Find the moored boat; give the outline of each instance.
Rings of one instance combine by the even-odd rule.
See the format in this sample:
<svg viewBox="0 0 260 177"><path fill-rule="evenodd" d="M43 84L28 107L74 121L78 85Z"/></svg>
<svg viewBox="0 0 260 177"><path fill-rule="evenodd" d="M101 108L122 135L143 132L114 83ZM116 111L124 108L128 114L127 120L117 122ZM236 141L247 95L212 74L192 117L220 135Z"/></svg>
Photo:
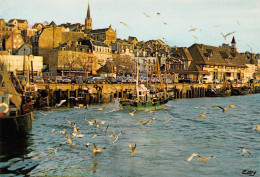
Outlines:
<svg viewBox="0 0 260 177"><path fill-rule="evenodd" d="M159 77L160 83L160 87L158 88L155 83L155 87L152 91L143 85L143 84L139 85L139 74L138 63L136 63L136 86L135 91L133 91L130 95L130 97L126 98L120 100L120 106L125 109L128 109L144 111L153 111L163 109L166 107L166 104L170 98L166 91L166 87L163 84L159 63L158 59L156 54L157 61L156 62L155 69L156 73ZM150 86L151 88L151 83Z"/></svg>
<svg viewBox="0 0 260 177"><path fill-rule="evenodd" d="M0 75L0 113L0 141L8 141L14 138L19 137L26 136L27 132L31 127L33 119L33 103L30 97L26 96L25 92L22 88L18 89L21 85L17 86L19 81L14 79L14 77L9 74L6 68L3 63L0 66L1 70Z"/></svg>

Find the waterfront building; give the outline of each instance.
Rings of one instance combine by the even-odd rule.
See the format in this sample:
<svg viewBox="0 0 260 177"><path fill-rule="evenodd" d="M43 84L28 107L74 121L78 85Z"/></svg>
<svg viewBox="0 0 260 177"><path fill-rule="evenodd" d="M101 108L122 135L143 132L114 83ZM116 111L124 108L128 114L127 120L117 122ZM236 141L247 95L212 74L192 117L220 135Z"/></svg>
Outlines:
<svg viewBox="0 0 260 177"><path fill-rule="evenodd" d="M197 81L199 75L208 75L209 73L208 71L204 71L198 67L194 64L193 59L187 47L175 47L171 49L171 53L169 58L167 59L166 63L167 73L174 74L178 74L180 78L191 78L195 81Z"/></svg>
<svg viewBox="0 0 260 177"><path fill-rule="evenodd" d="M231 44L231 48L227 48L217 47L201 44L194 44L188 48L192 58L191 66L195 69L199 71L204 71L201 73L196 73L192 79L197 80L195 79L201 80L204 75L209 75L216 79L220 81L225 81L227 77L233 77L236 81L236 79L241 80L250 76L255 72L254 65L249 62L246 57L238 52L236 46L235 38L233 37ZM204 73L204 72L208 72L208 74Z"/></svg>

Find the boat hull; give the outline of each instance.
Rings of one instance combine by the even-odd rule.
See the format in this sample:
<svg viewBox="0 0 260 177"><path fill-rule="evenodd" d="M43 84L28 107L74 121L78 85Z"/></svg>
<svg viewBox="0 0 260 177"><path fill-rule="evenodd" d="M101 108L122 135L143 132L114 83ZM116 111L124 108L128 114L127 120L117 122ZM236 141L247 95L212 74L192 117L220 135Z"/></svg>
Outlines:
<svg viewBox="0 0 260 177"><path fill-rule="evenodd" d="M166 107L166 103L169 102L165 100L164 102L160 102L160 101L154 103L150 102L145 102L147 103L141 102L137 102L125 101L121 101L120 106L125 109L135 110L140 111L154 111L164 109Z"/></svg>
<svg viewBox="0 0 260 177"><path fill-rule="evenodd" d="M30 130L32 126L33 116L33 112L30 112L23 115L6 117L7 118L0 118L0 140L2 141L6 141L11 140L14 138L25 137L27 134L28 130Z"/></svg>

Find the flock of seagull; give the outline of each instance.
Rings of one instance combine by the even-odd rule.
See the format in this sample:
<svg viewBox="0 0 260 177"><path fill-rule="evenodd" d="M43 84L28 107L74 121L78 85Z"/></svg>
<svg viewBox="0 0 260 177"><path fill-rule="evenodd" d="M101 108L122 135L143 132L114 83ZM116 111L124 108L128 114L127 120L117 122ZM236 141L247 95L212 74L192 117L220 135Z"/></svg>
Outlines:
<svg viewBox="0 0 260 177"><path fill-rule="evenodd" d="M75 138L81 138L85 136L80 132L80 131L76 124L76 121L70 121L65 118L63 119L66 120L68 125L72 126L73 123L73 132L72 134L68 134L66 129L64 128L58 133L63 134L67 140L66 142L59 143L59 147L55 148L48 148L47 151L52 151L56 154L58 149L61 149L61 146L67 144L67 143L71 146L75 145L74 144L73 140L71 139L71 135ZM106 126L104 130L105 134L105 136L108 135L108 138L110 145L114 144L119 138L122 133L122 130L121 132L117 134L113 131L111 130L110 132L113 133L109 135L109 130L108 132L109 127L109 124L106 124L106 121L99 120L99 118L91 118L90 116L90 119L85 119L89 127L93 127L96 129L101 129L101 125L106 125ZM97 153L101 153L106 147L99 147L94 143L87 142L85 145L87 149L89 147L92 145L92 150L94 157ZM215 156L205 157L196 153L193 153L187 160L189 163L194 157L198 157L199 162L200 161L207 161L211 159L215 158ZM137 153L136 148L137 148L137 144L136 143L132 144L129 142L127 142L130 148L130 151L131 155ZM236 106L234 105L230 105L226 107L218 106L213 106L213 108L220 108L222 113L226 113L228 108L236 108ZM140 124L144 125L148 125L155 120L155 115L154 113L152 118L148 120L140 121ZM241 155L244 156L247 152L250 156L251 152L250 151L246 149L242 149L242 151ZM132 112L128 111L129 115L132 117L136 116L135 115L136 110L132 111ZM206 116L206 111L205 111L197 117L205 118ZM260 126L256 125L253 129L253 130L258 131L260 132ZM201 106L197 106L199 107L195 107L193 108L205 109L209 109ZM94 138L102 135L100 135L96 133L91 137ZM97 108L96 111L103 111L103 108ZM58 129L53 129L50 133L54 133ZM165 122L170 122L170 117L169 119L165 119ZM57 105L61 105L66 101L60 101L62 102L61 103ZM116 120L115 123L119 123L119 120ZM148 112L152 114L152 111Z"/></svg>
<svg viewBox="0 0 260 177"><path fill-rule="evenodd" d="M73 132L70 134L67 133L69 132L65 129L67 128L61 128L63 129L59 131L59 133L64 135L67 141L59 143L59 147L55 148L49 148L44 151L53 151L55 155L56 154L58 149L61 149L61 146L68 144L70 145L68 146L74 146L75 144L72 139L72 137L77 138L83 138L84 134L81 133L80 129L76 124L76 120L71 121L67 119L64 116L64 119L69 126L73 126ZM121 132L117 134L113 131L111 130L112 135L111 133L109 136L109 130L108 132L109 126L109 124L106 124L106 121L99 120L99 118L91 118L90 116L90 119L85 119L89 127L94 127L97 131L97 129L101 129L101 125L106 125L105 131L104 131L106 135L108 135L108 139L110 143L110 144L114 144L119 138L122 133L122 130ZM107 147L99 147L94 143L87 142L85 145L87 149L89 147L92 145L92 151L94 156L98 153L102 152ZM132 155L136 153L136 144L132 145L132 144L128 142L128 144L130 148L130 152ZM155 119L153 116L153 118L147 121L144 121L140 124L146 125L150 124ZM62 104L66 102L66 100L62 100L54 107L60 107ZM134 112L135 114L136 110L129 112L129 113L131 117L134 117ZM94 138L100 136L102 136L97 133L96 133L91 137ZM97 108L96 111L103 111L104 109L102 106L101 108ZM52 128L51 133L58 131L57 129L53 129ZM84 109L88 110L88 104ZM116 120L115 123L119 123L119 120Z"/></svg>
<svg viewBox="0 0 260 177"><path fill-rule="evenodd" d="M198 157L200 161L207 161L211 159L211 158L215 158L215 156L206 157L202 157L201 155L194 153L187 159L188 162L192 160L194 157ZM213 108L219 108L223 111L220 112L225 113L226 113L227 109L230 108L236 108L236 105L228 105L227 107L217 106L213 106ZM250 151L246 149L242 149L242 151L241 155L244 156L245 154L246 153L251 154L251 152ZM253 130L258 131L260 131L260 126L258 125L256 125L253 129ZM203 112L203 113L199 115L199 117L204 118L206 117L206 111ZM202 109L207 109L207 108L200 106L196 107L193 108L197 108Z"/></svg>

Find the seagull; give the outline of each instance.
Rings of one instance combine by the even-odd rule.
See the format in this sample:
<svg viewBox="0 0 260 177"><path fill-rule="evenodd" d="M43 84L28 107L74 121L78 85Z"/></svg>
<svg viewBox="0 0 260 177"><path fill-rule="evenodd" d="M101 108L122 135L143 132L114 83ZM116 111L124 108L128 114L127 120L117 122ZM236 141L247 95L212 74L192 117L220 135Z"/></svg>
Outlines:
<svg viewBox="0 0 260 177"><path fill-rule="evenodd" d="M57 154L57 150L62 148L59 147L57 148L49 148L46 150L50 151L54 151L54 154Z"/></svg>
<svg viewBox="0 0 260 177"><path fill-rule="evenodd" d="M136 143L135 146L132 146L132 144L128 142L128 144L131 149L131 154L134 155L132 154L136 153Z"/></svg>
<svg viewBox="0 0 260 177"><path fill-rule="evenodd" d="M143 13L147 18L151 17L151 16L145 13Z"/></svg>
<svg viewBox="0 0 260 177"><path fill-rule="evenodd" d="M199 157L199 154L195 154L195 153L191 155L187 160L187 161L191 161L193 158L194 157Z"/></svg>
<svg viewBox="0 0 260 177"><path fill-rule="evenodd" d="M238 20L237 19L236 22L239 26L240 24Z"/></svg>
<svg viewBox="0 0 260 177"><path fill-rule="evenodd" d="M51 133L55 132L56 130L57 132L57 129L53 129L52 131L51 129Z"/></svg>
<svg viewBox="0 0 260 177"><path fill-rule="evenodd" d="M193 28L189 30L188 31L188 32L195 31L199 28Z"/></svg>
<svg viewBox="0 0 260 177"><path fill-rule="evenodd" d="M98 108L98 111L103 111L104 108Z"/></svg>
<svg viewBox="0 0 260 177"><path fill-rule="evenodd" d="M62 134L66 134L66 129L64 127L62 132L61 130L59 133Z"/></svg>
<svg viewBox="0 0 260 177"><path fill-rule="evenodd" d="M253 130L260 131L260 126L258 125L256 125L253 129Z"/></svg>
<svg viewBox="0 0 260 177"><path fill-rule="evenodd" d="M144 122L144 123L141 124L143 125L148 125L153 121L155 120L154 116L153 118L149 120Z"/></svg>
<svg viewBox="0 0 260 177"><path fill-rule="evenodd" d="M226 41L226 37L236 32L234 31L232 32L226 34L226 35L222 33L221 34Z"/></svg>
<svg viewBox="0 0 260 177"><path fill-rule="evenodd" d="M192 37L198 40L198 37L194 35L192 35Z"/></svg>
<svg viewBox="0 0 260 177"><path fill-rule="evenodd" d="M69 142L70 145L74 145L73 141L71 140L70 135L66 135L65 137L66 137L68 142Z"/></svg>
<svg viewBox="0 0 260 177"><path fill-rule="evenodd" d="M222 112L225 113L227 108L235 108L237 106L233 105L231 105L227 106L226 108L224 108L220 106L213 106L213 108L218 108L222 109Z"/></svg>
<svg viewBox="0 0 260 177"><path fill-rule="evenodd" d="M207 109L207 108L200 106L196 107L193 108Z"/></svg>
<svg viewBox="0 0 260 177"><path fill-rule="evenodd" d="M86 142L86 147L89 147L90 145L89 141L87 144Z"/></svg>
<svg viewBox="0 0 260 177"><path fill-rule="evenodd" d="M105 133L108 134L108 129L109 125L107 125Z"/></svg>
<svg viewBox="0 0 260 177"><path fill-rule="evenodd" d="M193 158L194 157L199 157L199 160L202 161L207 161L211 158L215 158L215 156L211 156L206 158L207 157L203 157L198 154L192 154L187 160L187 161L191 161Z"/></svg>
<svg viewBox="0 0 260 177"><path fill-rule="evenodd" d="M252 48L247 42L246 44L250 49L252 53Z"/></svg>
<svg viewBox="0 0 260 177"><path fill-rule="evenodd" d="M205 113L206 115L206 111L204 112L202 113L204 114L200 114L199 117L205 118L206 117Z"/></svg>
<svg viewBox="0 0 260 177"><path fill-rule="evenodd" d="M167 25L167 23L163 21L159 21L165 25Z"/></svg>
<svg viewBox="0 0 260 177"><path fill-rule="evenodd" d="M89 126L93 126L93 124L90 120L89 122L88 120Z"/></svg>
<svg viewBox="0 0 260 177"><path fill-rule="evenodd" d="M94 138L98 136L100 136L96 133L91 137Z"/></svg>
<svg viewBox="0 0 260 177"><path fill-rule="evenodd" d="M45 115L43 116L47 116L47 114L42 112L40 112L38 113Z"/></svg>
<svg viewBox="0 0 260 177"><path fill-rule="evenodd" d="M93 147L92 145L93 149L93 154L96 155L94 154L98 153L102 151L102 148L100 147L96 147L96 146L93 142Z"/></svg>
<svg viewBox="0 0 260 177"><path fill-rule="evenodd" d="M134 113L137 111L135 109L133 112L129 112L129 114L132 116L130 117L134 117Z"/></svg>
<svg viewBox="0 0 260 177"><path fill-rule="evenodd" d="M113 132L115 134L114 141L113 141L109 139L110 140L110 144L114 144L118 139L122 132L122 131L117 135Z"/></svg>
<svg viewBox="0 0 260 177"><path fill-rule="evenodd" d="M55 105L55 109L57 107L60 107L64 102L65 104L66 100L61 100L60 103Z"/></svg>
<svg viewBox="0 0 260 177"><path fill-rule="evenodd" d="M202 161L207 161L211 158L215 158L215 156L205 157L203 157L199 156L199 160Z"/></svg>
<svg viewBox="0 0 260 177"><path fill-rule="evenodd" d="M170 117L169 119L165 119L165 121L167 124L170 120Z"/></svg>
<svg viewBox="0 0 260 177"><path fill-rule="evenodd" d="M120 23L129 28L129 26L124 22L120 22Z"/></svg>
<svg viewBox="0 0 260 177"><path fill-rule="evenodd" d="M243 149L242 152L241 156L242 155L243 157L245 153L249 153L251 156L251 154L247 149Z"/></svg>
<svg viewBox="0 0 260 177"><path fill-rule="evenodd" d="M106 122L107 121L102 121L98 123L102 125L105 124Z"/></svg>
<svg viewBox="0 0 260 177"><path fill-rule="evenodd" d="M64 118L68 123L70 125L74 122L76 121L74 120L75 121L70 121L65 118Z"/></svg>

